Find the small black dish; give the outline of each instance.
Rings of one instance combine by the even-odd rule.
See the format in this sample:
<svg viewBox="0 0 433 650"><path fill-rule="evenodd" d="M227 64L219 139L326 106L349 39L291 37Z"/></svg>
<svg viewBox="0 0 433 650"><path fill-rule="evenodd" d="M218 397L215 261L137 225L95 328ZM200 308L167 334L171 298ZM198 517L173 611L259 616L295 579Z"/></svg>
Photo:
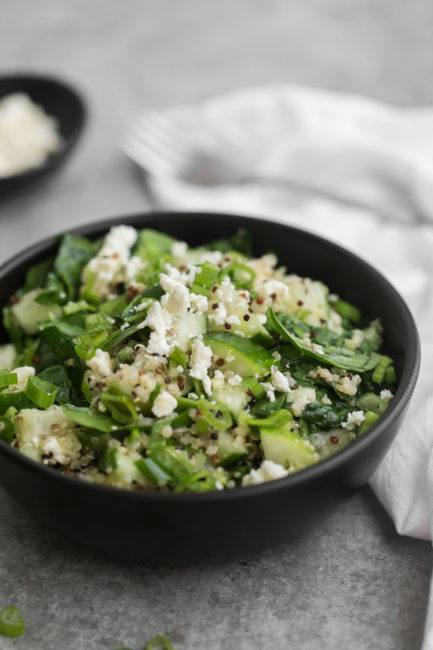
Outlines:
<svg viewBox="0 0 433 650"><path fill-rule="evenodd" d="M147 227L157 228L193 245L203 244L211 239L224 237L242 227L249 230L256 255L272 250L292 272L322 280L336 293L360 306L367 317L381 317L385 334L385 347L395 360L399 381L395 396L386 412L371 429L333 457L288 477L260 485L219 492L192 494L159 493L148 491L134 492L96 485L77 478L67 477L44 465L31 460L0 439L0 484L7 492L40 521L77 543L116 557L151 564L179 564L209 562L254 553L265 547L279 544L316 526L367 482L391 444L401 424L415 386L420 362L419 340L414 320L404 301L393 287L380 273L354 254L316 235L282 224L239 216L202 213L149 213L101 221L73 231L94 238L101 237L112 225L127 224L138 228ZM60 238L52 237L25 250L0 268L0 307L22 283L26 270L32 265L54 254Z"/></svg>
<svg viewBox="0 0 433 650"><path fill-rule="evenodd" d="M33 74L8 74L0 76L0 100L6 96L15 93L25 93L36 103L44 109L46 113L56 119L63 142L58 151L50 155L42 165L5 178L0 178L0 196L7 195L41 178L61 165L72 150L80 135L86 120L86 109L84 101L77 91L63 81L49 76Z"/></svg>

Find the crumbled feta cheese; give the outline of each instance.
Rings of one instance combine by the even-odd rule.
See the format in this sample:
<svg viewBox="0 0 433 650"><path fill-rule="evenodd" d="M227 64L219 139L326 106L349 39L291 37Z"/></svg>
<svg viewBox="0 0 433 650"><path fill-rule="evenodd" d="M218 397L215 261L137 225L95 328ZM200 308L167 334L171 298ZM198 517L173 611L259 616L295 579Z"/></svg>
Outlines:
<svg viewBox="0 0 433 650"><path fill-rule="evenodd" d="M225 381L225 377L223 373L218 369L216 369L214 373L214 376L211 381L212 381L212 389L215 391L220 389L224 387Z"/></svg>
<svg viewBox="0 0 433 650"><path fill-rule="evenodd" d="M172 278L166 274L161 273L159 278L161 287L166 293L161 299L161 305L170 313L174 315L178 315L186 311L190 306L190 302L189 291L187 287L179 281Z"/></svg>
<svg viewBox="0 0 433 650"><path fill-rule="evenodd" d="M269 400L269 401L274 402L275 400L275 389L273 385L271 383L267 382L260 382L262 387L266 390L266 395Z"/></svg>
<svg viewBox="0 0 433 650"><path fill-rule="evenodd" d="M300 416L305 407L310 403L314 402L316 398L315 389L310 387L300 387L293 390L289 393L288 399L290 403L292 412L296 416Z"/></svg>
<svg viewBox="0 0 433 650"><path fill-rule="evenodd" d="M342 428L347 429L345 430L351 431L360 427L365 418L364 412L361 410L358 411L350 412L348 416L346 421L341 423Z"/></svg>
<svg viewBox="0 0 433 650"><path fill-rule="evenodd" d="M269 460L264 460L259 469L250 471L247 475L243 477L242 484L244 486L248 486L260 484L264 482L286 477L288 474L287 470L281 465Z"/></svg>
<svg viewBox="0 0 433 650"><path fill-rule="evenodd" d="M321 402L326 405L331 405L332 403L332 402L326 395L322 397Z"/></svg>
<svg viewBox="0 0 433 650"><path fill-rule="evenodd" d="M184 242L179 241L174 243L171 249L171 254L175 257L183 257L186 255L188 248L187 244Z"/></svg>
<svg viewBox="0 0 433 650"><path fill-rule="evenodd" d="M189 373L190 377L203 381L208 377L207 372L211 365L212 357L212 352L211 348L203 344L202 340L195 339L192 344L190 360L190 369Z"/></svg>
<svg viewBox="0 0 433 650"><path fill-rule="evenodd" d="M291 389L289 380L274 364L271 368L271 372L272 384L276 391L286 393L290 392Z"/></svg>
<svg viewBox="0 0 433 650"><path fill-rule="evenodd" d="M358 329L354 329L352 335L350 339L345 339L344 343L346 347L352 350L359 348L359 346L363 343L364 339L364 333L363 331Z"/></svg>
<svg viewBox="0 0 433 650"><path fill-rule="evenodd" d="M345 375L344 377L340 377L338 381L335 384L335 388L341 393L351 396L355 395L361 382L361 377L357 374L353 375Z"/></svg>
<svg viewBox="0 0 433 650"><path fill-rule="evenodd" d="M34 376L36 372L34 367L29 366L24 366L13 369L13 371L17 376L17 384L13 386L19 386L20 390L24 390L27 384L29 377Z"/></svg>
<svg viewBox="0 0 433 650"><path fill-rule="evenodd" d="M237 386L241 384L242 382L242 378L241 376L237 374L233 374L233 375L228 377L228 384L231 386Z"/></svg>
<svg viewBox="0 0 433 650"><path fill-rule="evenodd" d="M177 406L177 400L167 391L162 391L156 397L151 410L154 415L159 418L169 416Z"/></svg>
<svg viewBox="0 0 433 650"><path fill-rule="evenodd" d="M199 294L189 293L189 297L192 308L199 312L204 313L208 310L208 301L207 297Z"/></svg>
<svg viewBox="0 0 433 650"><path fill-rule="evenodd" d="M221 326L225 323L227 315L227 311L225 305L221 303L218 303L218 307L209 314L209 319L214 322L216 323L214 324Z"/></svg>
<svg viewBox="0 0 433 650"><path fill-rule="evenodd" d="M238 325L240 324L240 320L238 317L234 315L231 315L226 318L226 322L230 325Z"/></svg>
<svg viewBox="0 0 433 650"><path fill-rule="evenodd" d="M340 376L336 374L331 372L328 368L320 367L320 366L310 372L309 375L312 379L320 380L326 383L332 384L340 379Z"/></svg>
<svg viewBox="0 0 433 650"><path fill-rule="evenodd" d="M390 390L386 389L380 391L380 398L383 400L388 401L392 399L393 399L394 395L393 394Z"/></svg>
<svg viewBox="0 0 433 650"><path fill-rule="evenodd" d="M151 333L147 347L147 352L151 354L156 354L162 356L167 356L170 351L170 345L167 340L166 333L166 329L171 323L171 318L169 313L164 309L162 309L161 304L157 301L155 301L148 312L143 325L147 326L153 330Z"/></svg>
<svg viewBox="0 0 433 650"><path fill-rule="evenodd" d="M272 356L277 360L275 361L280 361L281 359L281 354L277 351L276 350L272 352Z"/></svg>
<svg viewBox="0 0 433 650"><path fill-rule="evenodd" d="M98 348L97 348L94 356L90 359L86 361L87 366L99 377L102 378L106 377L112 374L113 370L112 363L109 353Z"/></svg>

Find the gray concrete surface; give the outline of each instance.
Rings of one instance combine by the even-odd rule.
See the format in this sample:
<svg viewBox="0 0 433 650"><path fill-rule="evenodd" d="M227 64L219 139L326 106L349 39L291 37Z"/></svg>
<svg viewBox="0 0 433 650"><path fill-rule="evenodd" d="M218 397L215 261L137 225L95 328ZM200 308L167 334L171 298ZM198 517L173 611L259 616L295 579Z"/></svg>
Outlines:
<svg viewBox="0 0 433 650"><path fill-rule="evenodd" d="M0 65L3 70L43 70L65 76L80 86L88 98L91 116L85 137L68 165L47 183L0 202L0 260L46 234L99 217L138 210L150 206L139 180L116 149L116 141L129 114L144 106L155 107L195 100L243 85L280 81L311 84L359 92L407 106L433 102L431 32L433 5L427 0L310 0L304 3L286 0L92 0L46 0L42 2L2 0L0 27ZM429 544L396 536L392 524L367 488L348 505L306 539L271 552L218 568L178 569L151 569L121 565L77 550L41 528L4 495L0 493L0 603L19 603L29 624L26 637L15 641L0 639L0 650L112 650L120 641L139 649L152 634L168 632L178 650L271 650L295 649L410 650L420 647L432 559Z"/></svg>

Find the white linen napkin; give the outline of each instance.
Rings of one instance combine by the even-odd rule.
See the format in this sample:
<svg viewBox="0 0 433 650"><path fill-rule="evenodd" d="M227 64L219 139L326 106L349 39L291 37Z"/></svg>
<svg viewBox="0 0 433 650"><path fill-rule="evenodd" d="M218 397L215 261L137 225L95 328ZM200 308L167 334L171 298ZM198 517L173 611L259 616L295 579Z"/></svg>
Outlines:
<svg viewBox="0 0 433 650"><path fill-rule="evenodd" d="M158 205L171 208L238 212L276 219L316 232L351 249L379 268L405 297L416 319L421 336L422 358L420 377L408 415L391 449L371 480L372 487L393 519L400 534L433 539L433 374L433 284L433 108L403 109L380 104L361 97L290 86L273 86L239 91L193 106L170 109L164 112L170 138L174 139L177 150L174 163L164 168L151 154L145 161L150 189ZM433 597L429 606L423 650L433 649ZM132 154L129 146L128 154L143 166L144 157ZM144 113L140 118L143 125L150 117Z"/></svg>

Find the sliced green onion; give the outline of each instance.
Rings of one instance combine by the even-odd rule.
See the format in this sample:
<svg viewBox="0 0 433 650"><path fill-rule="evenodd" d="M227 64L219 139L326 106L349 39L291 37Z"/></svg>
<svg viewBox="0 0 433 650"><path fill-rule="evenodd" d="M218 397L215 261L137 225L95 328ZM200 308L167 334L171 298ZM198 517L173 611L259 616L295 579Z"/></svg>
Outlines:
<svg viewBox="0 0 433 650"><path fill-rule="evenodd" d="M204 419L211 428L218 431L221 431L229 429L233 422L232 417L227 408L221 404L214 404L204 399L197 400L197 407L200 411L199 420Z"/></svg>
<svg viewBox="0 0 433 650"><path fill-rule="evenodd" d="M180 396L177 400L177 409L181 411L188 409L197 408L197 400L195 400Z"/></svg>
<svg viewBox="0 0 433 650"><path fill-rule="evenodd" d="M174 365L178 366L182 366L182 368L186 368L188 364L188 355L182 350L176 346L170 354L169 359Z"/></svg>
<svg viewBox="0 0 433 650"><path fill-rule="evenodd" d="M248 377L243 379L242 384L251 392L253 397L257 400L261 399L267 394L265 389L256 378L252 377Z"/></svg>
<svg viewBox="0 0 433 650"><path fill-rule="evenodd" d="M105 447L102 452L99 458L98 463L98 468L105 473L111 472L117 469L117 461L116 450L113 448Z"/></svg>
<svg viewBox="0 0 433 650"><path fill-rule="evenodd" d="M340 299L333 303L332 304L332 308L339 314L344 318L348 319L356 324L360 322L361 318L361 311L357 307L350 303L346 301Z"/></svg>
<svg viewBox="0 0 433 650"><path fill-rule="evenodd" d="M74 350L78 357L87 361L92 358L95 354L96 348L97 346L94 341L93 338L86 334L80 336L76 338L74 346Z"/></svg>
<svg viewBox="0 0 433 650"><path fill-rule="evenodd" d="M169 474L162 469L155 461L150 458L144 458L136 461L135 463L138 468L143 474L143 475L153 483L161 487L167 485L171 478Z"/></svg>
<svg viewBox="0 0 433 650"><path fill-rule="evenodd" d="M364 421L363 421L359 430L360 433L363 433L369 429L372 425L376 423L380 416L376 413L372 411L366 411L365 416Z"/></svg>
<svg viewBox="0 0 433 650"><path fill-rule="evenodd" d="M394 384L396 381L396 372L394 366L389 366L386 371L385 378L386 383L389 384Z"/></svg>
<svg viewBox="0 0 433 650"><path fill-rule="evenodd" d="M387 356L381 356L379 361L374 370L372 376L372 381L378 384L382 384L385 379L386 372L388 368L392 363L392 359Z"/></svg>
<svg viewBox="0 0 433 650"><path fill-rule="evenodd" d="M365 412L372 411L376 413L380 413L383 408L383 403L379 396L373 393L364 393L357 401L357 406Z"/></svg>
<svg viewBox="0 0 433 650"><path fill-rule="evenodd" d="M18 608L13 605L9 605L0 610L0 635L14 638L22 636L25 631L25 622Z"/></svg>
<svg viewBox="0 0 433 650"><path fill-rule="evenodd" d="M43 380L36 376L29 376L26 387L25 394L36 406L42 409L48 408L54 404L58 391L58 387L50 382Z"/></svg>
<svg viewBox="0 0 433 650"><path fill-rule="evenodd" d="M188 409L186 409L172 420L170 424L171 425L173 429L184 427L189 427L190 425L193 421L191 417L189 415Z"/></svg>
<svg viewBox="0 0 433 650"><path fill-rule="evenodd" d="M173 645L167 636L163 635L157 635L148 641L143 650L174 650Z"/></svg>
<svg viewBox="0 0 433 650"><path fill-rule="evenodd" d="M247 265L239 262L233 262L222 270L221 275L223 277L228 275L232 280L236 287L241 288L249 288L252 284L256 276L254 269Z"/></svg>
<svg viewBox="0 0 433 650"><path fill-rule="evenodd" d="M21 391L19 392L14 392L8 393L4 392L0 392L0 414L3 415L10 407L14 407L16 410L20 410L24 408L28 408L33 406L32 402L27 396L25 391Z"/></svg>
<svg viewBox="0 0 433 650"><path fill-rule="evenodd" d="M275 397L274 401L270 401L269 399L263 399L256 403L251 409L251 415L263 418L267 417L272 413L281 409L284 404L286 400L286 394L280 394Z"/></svg>
<svg viewBox="0 0 433 650"><path fill-rule="evenodd" d="M201 267L199 272L195 275L194 282L191 288L191 292L203 295L208 296L220 273L219 267L209 262L204 262Z"/></svg>
<svg viewBox="0 0 433 650"><path fill-rule="evenodd" d="M277 428L281 427L285 425L289 422L293 420L293 416L289 411L285 409L281 409L264 418L245 417L245 421L248 425L253 426L268 428Z"/></svg>
<svg viewBox="0 0 433 650"><path fill-rule="evenodd" d="M111 413L113 418L119 422L126 424L130 423L136 420L138 416L137 411L130 397L128 396L115 386L111 386L101 393L101 401Z"/></svg>
<svg viewBox="0 0 433 650"><path fill-rule="evenodd" d="M17 375L16 373L5 370L0 370L0 390L8 386L16 384L18 381Z"/></svg>
<svg viewBox="0 0 433 650"><path fill-rule="evenodd" d="M62 405L63 412L73 421L77 424L86 428L102 432L103 433L108 433L117 429L117 427L110 416L94 413L89 407L78 407L71 404Z"/></svg>
<svg viewBox="0 0 433 650"><path fill-rule="evenodd" d="M15 433L15 429L13 423L9 417L0 417L0 438L4 440L9 443L11 443L14 437Z"/></svg>

